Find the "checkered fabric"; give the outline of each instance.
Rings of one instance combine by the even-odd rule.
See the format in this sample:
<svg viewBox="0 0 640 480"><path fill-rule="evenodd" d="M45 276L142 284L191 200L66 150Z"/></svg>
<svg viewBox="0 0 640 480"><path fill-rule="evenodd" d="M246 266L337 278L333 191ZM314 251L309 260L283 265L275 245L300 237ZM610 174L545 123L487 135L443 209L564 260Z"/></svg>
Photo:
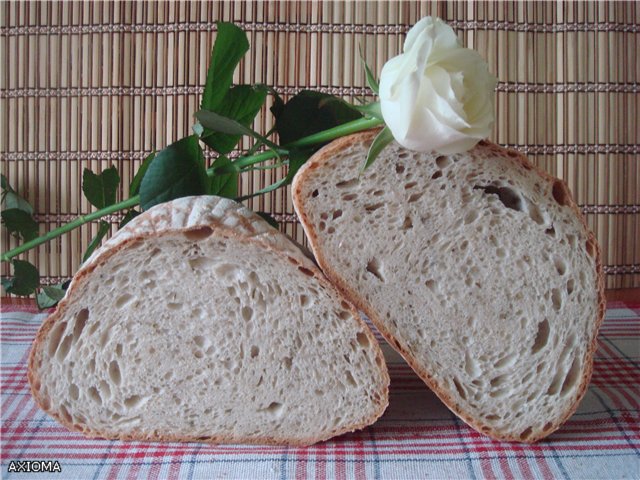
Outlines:
<svg viewBox="0 0 640 480"><path fill-rule="evenodd" d="M35 478L94 479L104 478L269 479L327 479L502 478L596 478L609 479L640 478L640 304L610 303L600 336L592 383L576 414L557 432L536 445L497 442L477 433L454 416L388 346L384 345L392 380L389 409L374 426L307 448L232 445L216 446L197 444L128 442L85 439L81 434L69 432L37 408L30 395L26 375L26 361L31 342L45 315L23 308L5 305L1 320L2 478L19 479ZM62 473L9 473L10 461L57 460ZM14 463L14 468L27 468L25 464Z"/></svg>

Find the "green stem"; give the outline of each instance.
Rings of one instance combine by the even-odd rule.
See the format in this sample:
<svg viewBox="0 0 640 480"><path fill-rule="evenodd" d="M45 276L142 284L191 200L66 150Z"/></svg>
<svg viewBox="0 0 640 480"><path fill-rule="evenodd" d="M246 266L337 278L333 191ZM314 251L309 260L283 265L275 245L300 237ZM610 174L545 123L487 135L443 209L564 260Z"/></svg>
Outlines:
<svg viewBox="0 0 640 480"><path fill-rule="evenodd" d="M235 168L242 169L273 158L279 155L287 155L290 148L299 148L311 146L330 141L340 137L378 126L383 125L383 121L376 118L361 118L330 129L307 136L290 143L283 148L279 148L277 152L270 150L257 154L238 158L234 163ZM134 207L139 204L140 197L137 195L128 199L88 214L80 216L74 220L41 236L2 254L1 261L5 262L16 256L74 229L84 224L121 210ZM210 176L219 173L226 173L225 168L219 169L209 168L206 173Z"/></svg>
<svg viewBox="0 0 640 480"><path fill-rule="evenodd" d="M127 208L131 208L135 206L139 203L139 196L137 195L126 200L85 215L80 216L74 220L42 235L19 246L2 254L1 261L8 261L12 258L22 253L38 246L78 227L86 223Z"/></svg>

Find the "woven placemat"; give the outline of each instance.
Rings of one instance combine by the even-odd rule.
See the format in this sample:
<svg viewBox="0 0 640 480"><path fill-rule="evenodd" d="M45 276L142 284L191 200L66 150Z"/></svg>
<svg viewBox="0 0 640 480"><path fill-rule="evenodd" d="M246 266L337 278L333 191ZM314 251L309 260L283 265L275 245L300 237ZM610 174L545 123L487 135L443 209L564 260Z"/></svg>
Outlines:
<svg viewBox="0 0 640 480"><path fill-rule="evenodd" d="M189 133L198 104L218 20L234 21L248 32L251 48L236 77L236 82L269 84L287 98L305 87L334 94L353 102L356 97L370 98L357 52L360 45L371 68L378 72L387 59L399 53L408 28L426 14L437 15L450 22L465 44L480 51L499 78L496 123L491 139L522 151L546 171L566 180L603 248L608 288L640 286L640 133L637 119L640 113L639 79L640 9L635 2L568 3L456 2L85 2L5 2L0 5L0 47L2 65L0 101L2 170L14 187L34 204L41 233L91 210L80 189L83 167L97 171L116 164L126 186L145 155ZM27 258L38 266L46 282L57 282L72 275L98 226L89 225L29 253ZM252 209L272 212L288 233L298 240L304 239L287 191L281 190L247 202ZM242 194L254 191L284 174L278 170L255 172L240 179ZM272 124L266 109L253 126L264 133ZM3 250L16 244L3 230ZM108 218L115 229L119 216Z"/></svg>

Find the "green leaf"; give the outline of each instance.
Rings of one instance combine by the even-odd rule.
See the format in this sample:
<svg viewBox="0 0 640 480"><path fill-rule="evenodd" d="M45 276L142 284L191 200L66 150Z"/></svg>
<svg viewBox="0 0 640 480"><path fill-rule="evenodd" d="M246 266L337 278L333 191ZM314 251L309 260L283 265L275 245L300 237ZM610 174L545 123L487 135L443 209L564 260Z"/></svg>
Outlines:
<svg viewBox="0 0 640 480"><path fill-rule="evenodd" d="M3 191L2 194L2 201L4 204L5 209L18 209L27 212L29 215L33 215L33 208L30 203L19 195L17 193L10 185L5 175L0 175L0 185Z"/></svg>
<svg viewBox="0 0 640 480"><path fill-rule="evenodd" d="M238 182L239 170L230 159L224 156L219 156L212 165L215 168L222 168L233 169L236 170L230 173L215 173L211 180L210 194L234 199L233 198L237 197L238 191Z"/></svg>
<svg viewBox="0 0 640 480"><path fill-rule="evenodd" d="M29 212L16 208L11 208L1 212L2 221L9 232L18 238L28 241L37 237L38 235L38 224Z"/></svg>
<svg viewBox="0 0 640 480"><path fill-rule="evenodd" d="M157 204L186 196L207 194L209 190L209 182L204 164L204 157L196 136L192 135L175 142L158 153L155 159L150 165L141 183L140 190L140 204L143 210L147 210Z"/></svg>
<svg viewBox="0 0 640 480"><path fill-rule="evenodd" d="M91 255L94 251L101 243L106 234L109 232L110 227L109 223L104 221L100 221L99 228L97 233L88 246L82 259L82 262L85 262Z"/></svg>
<svg viewBox="0 0 640 480"><path fill-rule="evenodd" d="M263 143L263 144L276 151L280 150L280 147L251 129L235 120L221 115L215 112L205 110L201 110L195 113L196 117L204 127L217 132L233 135L248 135Z"/></svg>
<svg viewBox="0 0 640 480"><path fill-rule="evenodd" d="M393 141L393 135L388 127L384 127L378 134L373 141L370 147L364 164L361 169L361 173L365 171L369 166L371 166L381 152L387 145Z"/></svg>
<svg viewBox="0 0 640 480"><path fill-rule="evenodd" d="M265 102L267 94L267 88L262 85L251 86L245 85L239 85L230 89L215 110L211 109L203 109L214 111L219 115L234 120L244 127L248 127L252 124L254 119L261 109ZM194 131L199 134L203 142L221 154L225 154L233 150L241 138L245 133L225 133L206 128L202 128L195 125Z"/></svg>
<svg viewBox="0 0 640 480"><path fill-rule="evenodd" d="M65 293L68 286L68 281L60 284L52 286L47 286L42 288L40 292L36 296L36 302L39 309L41 310L49 308L56 306L58 302L64 298Z"/></svg>
<svg viewBox="0 0 640 480"><path fill-rule="evenodd" d="M155 158L156 152L154 151L145 158L142 163L140 167L134 177L130 185L130 196L134 196L138 194L140 189L140 185L144 176L150 165Z"/></svg>
<svg viewBox="0 0 640 480"><path fill-rule="evenodd" d="M361 113L351 105L331 95L313 91L303 90L287 102L276 121L276 128L282 145L286 145L298 139L345 123L362 117Z"/></svg>
<svg viewBox="0 0 640 480"><path fill-rule="evenodd" d="M115 203L117 190L120 180L116 167L112 166L102 172L98 175L94 174L91 170L85 168L83 172L83 181L82 188L86 198L92 205L99 209L102 209Z"/></svg>
<svg viewBox="0 0 640 480"><path fill-rule="evenodd" d="M377 95L379 94L379 84L371 70L367 64L363 54L361 45L359 49L360 53L360 57L363 65L365 69L366 77L367 82L372 91Z"/></svg>
<svg viewBox="0 0 640 480"><path fill-rule="evenodd" d="M121 228L128 223L134 218L141 214L140 213L140 212L134 209L129 209L119 224L118 228Z"/></svg>
<svg viewBox="0 0 640 480"><path fill-rule="evenodd" d="M284 102L276 90L270 87L269 91L274 95L274 101L272 106L270 109L276 120L278 119L284 110L285 106Z"/></svg>
<svg viewBox="0 0 640 480"><path fill-rule="evenodd" d="M201 105L201 109L211 110L215 111L221 103L232 83L234 72L240 60L249 49L249 43L246 35L243 30L231 23L217 22L217 36L212 51L204 90Z"/></svg>
<svg viewBox="0 0 640 480"><path fill-rule="evenodd" d="M3 279L2 283L7 293L22 296L27 296L33 294L36 290L39 284L39 273L36 267L28 261L20 260L13 260L12 264L14 268L14 276L9 279Z"/></svg>
<svg viewBox="0 0 640 480"><path fill-rule="evenodd" d="M277 221L272 216L265 212L256 212L256 214L262 218L273 227L277 229L279 228L279 225Z"/></svg>

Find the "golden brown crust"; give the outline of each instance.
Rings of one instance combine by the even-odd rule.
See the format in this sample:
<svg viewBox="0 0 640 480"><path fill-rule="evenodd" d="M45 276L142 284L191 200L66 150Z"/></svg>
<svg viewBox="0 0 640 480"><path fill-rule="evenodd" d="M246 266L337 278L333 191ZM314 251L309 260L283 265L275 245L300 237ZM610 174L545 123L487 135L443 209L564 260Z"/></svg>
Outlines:
<svg viewBox="0 0 640 480"><path fill-rule="evenodd" d="M53 313L46 318L36 335L29 354L27 375L32 395L39 407L70 430L80 432L91 438L101 438L121 440L219 443L236 443L278 445L305 446L329 439L335 436L361 429L374 423L384 412L388 405L388 389L390 381L383 354L378 343L373 334L353 305L346 300L342 306L348 308L366 335L375 353L375 362L381 374L383 387L375 412L361 423L337 429L322 437L310 437L298 440L272 437L261 438L238 437L230 435L222 435L206 437L191 437L134 432L129 435L112 435L108 433L92 430L85 425L75 424L52 408L49 400L40 394L40 380L36 373L38 369L44 341L48 333L64 315L68 304L73 302L75 294L87 280L94 270L109 260L112 256L136 243L154 237L170 234L177 234L197 230L203 227L210 227L213 231L212 235L225 238L232 238L237 242L251 243L271 251L282 258L283 262L290 262L296 266L310 271L315 279L328 290L338 291L324 276L320 270L300 251L278 248L279 240L266 242L263 234L252 236L238 234L237 229L225 226L221 221L214 221L210 219L205 223L183 227L174 227L166 216L155 220L158 223L165 222L165 228L157 229L136 224L129 226L129 230L134 231L138 225L138 234L128 235L129 232L121 230L120 242L115 236L92 256L78 271L64 298ZM240 218L240 222L247 228L249 220L245 218ZM267 224L255 214L251 220ZM273 235L282 235L274 229Z"/></svg>
<svg viewBox="0 0 640 480"><path fill-rule="evenodd" d="M447 392L447 389L439 385L426 370L421 367L411 353L402 348L398 341L389 331L377 313L359 294L352 286L347 284L326 260L319 246L318 235L304 208L302 190L310 172L318 168L338 153L356 144L369 144L381 129L378 128L340 138L318 151L298 172L292 184L292 197L294 205L319 266L325 274L344 295L370 318L376 327L387 341L405 360L427 385L453 412L474 429L497 440L523 442L519 436L505 434L494 429L480 420L473 418L459 406ZM552 176L529 162L525 156L516 151L506 149L488 141L481 141L478 146L492 150L496 154L510 159L524 168L535 172L544 180L550 183L557 201L570 207L581 223L592 247L595 259L599 303L595 330L592 343L586 353L586 367L583 373L576 400L559 421L548 427L545 431L527 438L524 443L535 443L559 428L567 419L573 415L585 394L592 374L594 353L597 347L597 333L603 321L606 307L606 300L604 290L604 274L602 266L600 248L594 235L589 229L565 182Z"/></svg>

